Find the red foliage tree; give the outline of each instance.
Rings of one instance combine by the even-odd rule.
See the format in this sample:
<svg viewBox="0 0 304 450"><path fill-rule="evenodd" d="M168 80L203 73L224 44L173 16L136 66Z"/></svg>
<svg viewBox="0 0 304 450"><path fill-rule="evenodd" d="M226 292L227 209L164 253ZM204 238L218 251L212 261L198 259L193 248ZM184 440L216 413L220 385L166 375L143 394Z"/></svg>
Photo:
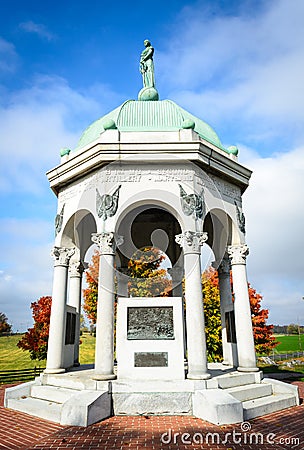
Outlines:
<svg viewBox="0 0 304 450"><path fill-rule="evenodd" d="M4 313L0 312L0 335L3 334L9 333L11 330L12 326L8 323L8 319Z"/></svg>
<svg viewBox="0 0 304 450"><path fill-rule="evenodd" d="M268 318L269 314L269 310L261 308L262 295L258 294L255 289L254 289L248 284L252 320L254 337L255 346L257 353L264 354L270 354L271 350L278 345L278 343L273 335L273 325L267 325L266 322Z"/></svg>
<svg viewBox="0 0 304 450"><path fill-rule="evenodd" d="M100 255L98 251L96 250L92 257L92 261L85 273L88 286L87 288L83 290L84 301L83 308L88 318L92 324L96 324L97 312L98 285L99 263Z"/></svg>
<svg viewBox="0 0 304 450"><path fill-rule="evenodd" d="M257 353L264 354L269 354L272 349L278 345L278 343L273 335L273 325L267 325L267 321L269 314L268 309L262 309L261 307L262 295L258 294L248 283L248 288L251 312L255 348ZM209 268L203 277L203 283L205 296L207 291L213 291L213 298L219 298L219 285L216 269ZM205 318L206 324L215 320L213 316L217 312L220 321L220 311L216 309L211 302L212 308L207 309L207 305L204 306L205 312ZM232 290L233 292L233 283L232 276L230 276L230 281ZM231 295L234 302L234 294Z"/></svg>
<svg viewBox="0 0 304 450"><path fill-rule="evenodd" d="M52 297L48 296L44 296L46 297L41 297L38 301L31 303L32 314L34 321L34 326L28 330L22 338L17 344L18 347L25 351L29 351L32 360L42 360L46 359L47 355L47 348L48 340L51 309Z"/></svg>

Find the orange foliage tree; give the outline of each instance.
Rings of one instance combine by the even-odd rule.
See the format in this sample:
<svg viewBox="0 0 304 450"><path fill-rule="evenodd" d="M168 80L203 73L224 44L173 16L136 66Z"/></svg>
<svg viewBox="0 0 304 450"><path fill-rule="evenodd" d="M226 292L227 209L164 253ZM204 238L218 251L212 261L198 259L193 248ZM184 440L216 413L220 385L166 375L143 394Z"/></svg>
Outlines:
<svg viewBox="0 0 304 450"><path fill-rule="evenodd" d="M47 348L48 340L51 309L52 297L48 296L43 296L38 301L31 303L32 314L34 321L34 326L28 330L22 338L17 344L18 347L25 351L29 351L32 360L42 360L46 359L47 355Z"/></svg>
<svg viewBox="0 0 304 450"><path fill-rule="evenodd" d="M221 327L219 285L217 271L210 267L203 275L202 280L203 284L204 302L204 307L206 326L207 347L209 354L213 354L216 349L217 355L219 355L218 348L218 339L221 339ZM248 288L254 337L255 348L257 353L264 354L269 354L273 348L277 346L278 343L273 335L273 325L267 325L267 321L269 314L269 310L261 308L262 295L258 294L248 283ZM233 287L232 277L230 277L232 291ZM234 294L232 294L232 299L234 302ZM215 350L212 349L213 345Z"/></svg>
<svg viewBox="0 0 304 450"><path fill-rule="evenodd" d="M129 261L128 265L130 280L128 284L129 292L130 296L135 297L161 297L168 296L170 291L172 290L172 282L167 276L167 272L165 268L160 268L161 264L165 259L165 255L158 249L153 247L146 247L135 252L135 253Z"/></svg>
<svg viewBox="0 0 304 450"><path fill-rule="evenodd" d="M264 354L270 354L271 350L276 347L278 343L273 335L273 325L267 325L266 322L268 318L269 313L268 309L262 309L261 307L262 295L258 294L255 289L254 289L248 284L250 303L254 337L255 346L257 353Z"/></svg>
<svg viewBox="0 0 304 450"><path fill-rule="evenodd" d="M167 296L173 287L171 281L167 276L166 269L160 268L160 266L165 257L158 249L152 247L148 247L136 252L130 260L128 264L128 272L130 279L128 286L130 296L152 297L161 296ZM86 280L88 287L83 290L84 300L83 308L88 318L92 324L96 324L97 311L98 289L99 257L100 258L99 252L96 250L92 257L92 261L86 272Z"/></svg>
<svg viewBox="0 0 304 450"><path fill-rule="evenodd" d="M89 286L85 289L83 291L84 300L83 309L92 324L96 324L97 312L98 283L99 265L100 254L96 249L93 255L91 263L85 273L87 285Z"/></svg>

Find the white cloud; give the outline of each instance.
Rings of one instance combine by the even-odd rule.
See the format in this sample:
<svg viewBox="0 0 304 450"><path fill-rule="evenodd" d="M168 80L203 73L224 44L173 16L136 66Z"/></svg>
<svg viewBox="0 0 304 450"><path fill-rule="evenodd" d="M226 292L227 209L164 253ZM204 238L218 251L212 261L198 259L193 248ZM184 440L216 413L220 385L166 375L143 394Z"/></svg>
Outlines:
<svg viewBox="0 0 304 450"><path fill-rule="evenodd" d="M53 264L51 256L50 258L51 241L53 233L53 224L47 221L28 219L2 219L0 222L1 250L5 257L0 265L4 268L0 271L0 310L6 314L15 331L26 329L32 323L30 306L31 302L35 301L42 296L47 295L51 295L52 286Z"/></svg>
<svg viewBox="0 0 304 450"><path fill-rule="evenodd" d="M0 106L0 148L1 160L0 191L17 191L39 193L46 182L45 172L60 162L59 152L62 147L74 148L83 130L87 125L91 117L95 119L102 115L101 111L103 100L100 93L96 100L93 95L85 95L72 89L64 79L58 77L42 76L37 76L30 88L15 92L4 105ZM105 88L105 98L109 91Z"/></svg>
<svg viewBox="0 0 304 450"><path fill-rule="evenodd" d="M0 37L0 74L10 74L15 71L18 61L18 56L15 49L15 46L11 43L7 41Z"/></svg>
<svg viewBox="0 0 304 450"><path fill-rule="evenodd" d="M253 11L251 15L243 14L236 16L211 16L202 2L184 9L164 52L158 52L159 76L161 85L169 85L169 96L198 115L221 126L226 123L243 131L243 140L254 130L251 136L257 138L268 130L270 138L288 132L292 138L294 129L303 139L304 135L302 124L304 119L303 101L304 95L302 76L304 69L304 30L301 19L304 13L304 3L300 0L294 0L291 8L289 3L283 0L269 2L260 10Z"/></svg>
<svg viewBox="0 0 304 450"><path fill-rule="evenodd" d="M49 41L56 39L56 35L50 32L45 25L36 23L32 21L28 21L20 23L19 28L24 31L30 33L38 35L40 37Z"/></svg>
<svg viewBox="0 0 304 450"><path fill-rule="evenodd" d="M273 322L280 323L288 323L297 321L298 316L304 324L304 301L301 305L300 300L304 294L303 263L304 244L303 233L304 214L303 203L304 181L304 146L282 154L275 154L267 158L262 158L253 153L247 151L248 158L246 165L253 170L250 186L244 194L244 209L247 221L247 240L251 249L250 255L248 259L249 278L252 283L264 296L265 305L270 308L270 317Z"/></svg>

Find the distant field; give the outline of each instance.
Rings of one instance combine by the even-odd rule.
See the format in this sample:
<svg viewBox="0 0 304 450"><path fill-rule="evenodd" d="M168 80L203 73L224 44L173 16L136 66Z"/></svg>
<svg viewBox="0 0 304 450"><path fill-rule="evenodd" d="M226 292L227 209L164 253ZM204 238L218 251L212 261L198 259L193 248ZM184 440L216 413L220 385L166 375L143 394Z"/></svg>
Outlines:
<svg viewBox="0 0 304 450"><path fill-rule="evenodd" d="M8 370L39 367L45 367L46 361L33 361L30 359L29 352L25 352L17 347L17 342L21 339L22 335L15 335L11 336L6 336L0 337L0 370ZM82 343L80 346L80 364L90 364L94 363L95 345L95 338L88 334L84 334L81 338ZM299 343L299 335L293 335L288 336L284 335L277 335L276 338L280 343L273 352L277 353L294 352L301 351ZM301 343L302 351L304 351L304 335L301 335Z"/></svg>
<svg viewBox="0 0 304 450"><path fill-rule="evenodd" d="M276 335L276 339L281 343L275 348L275 352L279 353L290 352L304 351L304 335L300 336L301 340L299 342L299 336L297 335ZM301 346L300 344L301 341Z"/></svg>
<svg viewBox="0 0 304 450"><path fill-rule="evenodd" d="M41 367L45 367L46 361L34 361L30 359L29 351L20 350L17 346L18 341L22 338L22 335L15 335L11 336L4 336L0 337L0 371L28 368ZM95 338L87 334L81 336L82 343L80 346L80 363L85 364L94 363L95 342Z"/></svg>

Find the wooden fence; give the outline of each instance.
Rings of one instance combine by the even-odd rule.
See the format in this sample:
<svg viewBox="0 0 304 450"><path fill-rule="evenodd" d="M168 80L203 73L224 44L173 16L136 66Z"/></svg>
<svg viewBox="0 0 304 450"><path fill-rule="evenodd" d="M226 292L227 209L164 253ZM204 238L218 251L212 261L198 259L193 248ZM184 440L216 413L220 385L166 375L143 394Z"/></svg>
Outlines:
<svg viewBox="0 0 304 450"><path fill-rule="evenodd" d="M33 379L36 377L42 372L43 372L45 368L37 367L29 369L14 370L0 371L0 384L9 384L17 382L34 380Z"/></svg>

